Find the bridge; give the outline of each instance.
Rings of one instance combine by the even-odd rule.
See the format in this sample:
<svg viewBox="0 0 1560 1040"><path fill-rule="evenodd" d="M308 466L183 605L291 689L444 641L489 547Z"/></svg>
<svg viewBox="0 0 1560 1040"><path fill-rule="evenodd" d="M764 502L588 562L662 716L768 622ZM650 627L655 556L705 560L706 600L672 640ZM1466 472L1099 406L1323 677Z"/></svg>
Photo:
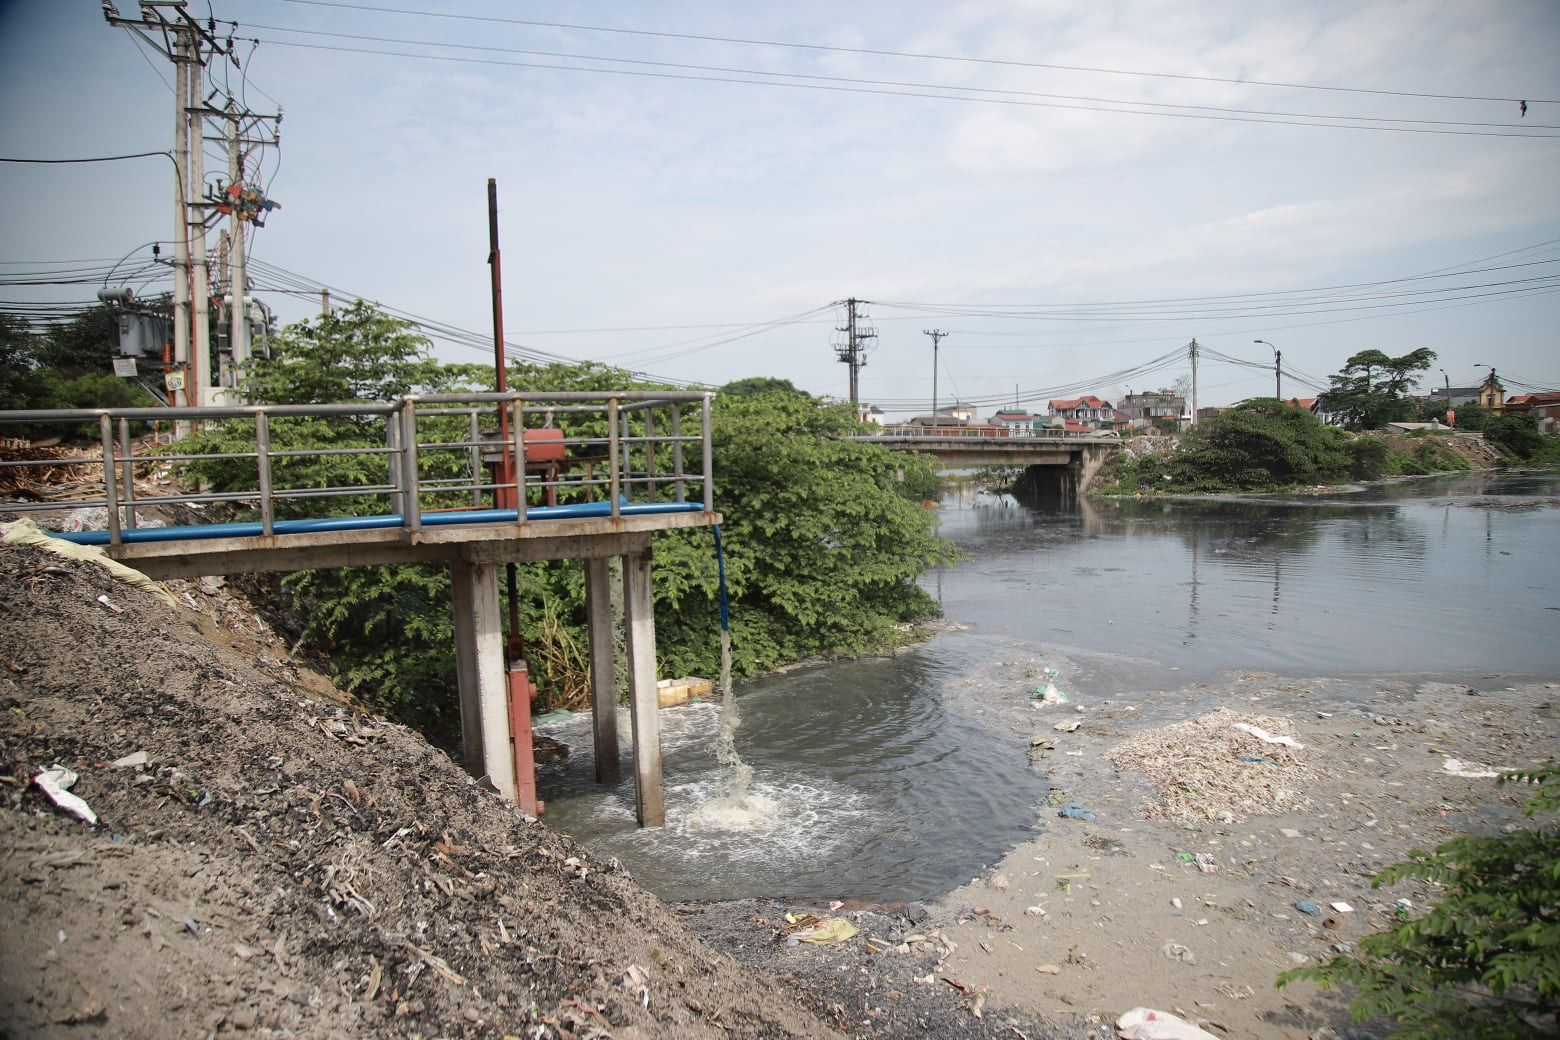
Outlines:
<svg viewBox="0 0 1560 1040"><path fill-rule="evenodd" d="M983 466L1023 466L1028 490L1075 495L1084 489L1103 465L1122 445L1117 436L1048 434L1014 435L995 427L950 427L938 434L921 427L896 426L886 427L882 433L855 437L859 441L881 445L891 450L933 455L944 468Z"/></svg>
<svg viewBox="0 0 1560 1040"><path fill-rule="evenodd" d="M584 566L597 780L615 783L619 774L618 707L609 563L621 559L637 816L642 826L664 825L650 543L655 531L714 526L710 393L621 391L407 396L381 404L0 411L0 426L96 436L87 452L30 450L20 440L0 443L0 513L35 514L56 529L87 516L91 529L62 531L53 537L100 547L104 554L155 579L433 561L450 566L464 764L471 773L529 814L537 812L526 664L506 654L498 576L500 564L570 559ZM189 491L177 486L180 469L215 464L241 476L220 490ZM309 423L320 429L383 431L383 445L355 438L326 447L299 434ZM175 428L222 430L222 450L174 438ZM71 492L61 496L49 474L69 466ZM322 472L348 475L322 487Z"/></svg>

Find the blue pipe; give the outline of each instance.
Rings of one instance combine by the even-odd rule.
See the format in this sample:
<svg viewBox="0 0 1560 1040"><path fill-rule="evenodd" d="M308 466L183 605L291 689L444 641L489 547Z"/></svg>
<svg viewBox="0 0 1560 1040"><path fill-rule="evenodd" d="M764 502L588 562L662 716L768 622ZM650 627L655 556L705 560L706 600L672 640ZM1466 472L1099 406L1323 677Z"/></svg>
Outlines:
<svg viewBox="0 0 1560 1040"><path fill-rule="evenodd" d="M224 537L258 537L266 534L261 522L224 523L155 528L125 528L120 531L120 541L126 543L206 539ZM398 514L355 517L341 517L276 521L271 527L276 535L405 527L405 518ZM421 514L421 524L428 527L486 523L516 523L518 518L516 509L473 509ZM527 521L538 520L606 517L611 515L611 502L529 507L524 514ZM626 516L704 511L702 503L691 502L621 503L618 514ZM54 537L86 545L110 545L110 533L106 531L54 532Z"/></svg>

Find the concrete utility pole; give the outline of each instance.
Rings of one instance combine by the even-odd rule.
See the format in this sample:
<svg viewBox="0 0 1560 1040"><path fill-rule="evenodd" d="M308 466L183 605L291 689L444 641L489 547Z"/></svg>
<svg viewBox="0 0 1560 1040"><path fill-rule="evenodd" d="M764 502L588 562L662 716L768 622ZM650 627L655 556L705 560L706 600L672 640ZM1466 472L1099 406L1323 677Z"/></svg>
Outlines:
<svg viewBox="0 0 1560 1040"><path fill-rule="evenodd" d="M854 405L859 404L858 381L859 369L865 366L865 341L876 338L876 332L858 319L857 307L864 302L853 298L843 301L848 309L846 326L835 329L846 334L845 342L836 346L837 360L850 366L849 389L850 402Z"/></svg>
<svg viewBox="0 0 1560 1040"><path fill-rule="evenodd" d="M173 319L173 370L167 374L171 402L195 406L215 403L223 391L214 387L206 255L207 213L226 202L204 197L204 127L207 117L228 118L229 166L233 174L235 147L255 142L246 139L240 122L275 118L235 111L230 99L226 112L209 108L204 97L203 70L214 56L238 63L230 40L218 40L214 20L200 21L187 10L187 0L140 0L140 18L122 18L112 0L102 0L105 19L111 26L129 29L175 65L175 142L173 152L175 171L175 305ZM238 207L233 207L232 256L238 275L233 295L237 314L245 316L242 266L244 253L241 219ZM232 339L238 363L248 357L247 326L234 319ZM237 159L238 177L242 172L242 152Z"/></svg>
<svg viewBox="0 0 1560 1040"><path fill-rule="evenodd" d="M1192 392L1190 425L1195 426L1198 420L1197 387L1198 387L1197 370L1198 344L1194 337L1188 346L1191 369L1191 388Z"/></svg>
<svg viewBox="0 0 1560 1040"><path fill-rule="evenodd" d="M235 208L231 221L232 252L229 268L229 289L231 302L229 309L229 349L236 383L249 356L248 327L248 310L245 300L247 288L244 224ZM230 99L225 111L230 183L236 186L243 185L243 156L239 139L238 112Z"/></svg>
<svg viewBox="0 0 1560 1040"><path fill-rule="evenodd" d="M934 420L938 413L938 350L940 339L945 337L947 333L940 330L924 330L923 334L932 338L934 347L932 393L932 415Z"/></svg>

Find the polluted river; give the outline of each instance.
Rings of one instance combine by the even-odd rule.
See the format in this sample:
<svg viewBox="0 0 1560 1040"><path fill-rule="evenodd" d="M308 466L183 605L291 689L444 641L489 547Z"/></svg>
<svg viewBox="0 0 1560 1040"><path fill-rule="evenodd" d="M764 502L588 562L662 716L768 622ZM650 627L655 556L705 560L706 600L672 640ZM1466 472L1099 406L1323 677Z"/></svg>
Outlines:
<svg viewBox="0 0 1560 1040"><path fill-rule="evenodd" d="M1049 682L1079 706L1109 704L1169 722L1220 706L1212 692L1198 704L1198 683L1249 669L1293 678L1357 677L1361 697L1369 697L1371 675L1410 674L1452 681L1554 677L1560 651L1560 473L1488 472L1377 484L1362 491L1249 498L1058 503L973 494L942 502L942 530L969 558L922 579L945 613L930 639L895 655L808 666L736 685L733 703L697 702L661 711L668 825L645 831L635 825L631 766L617 786L595 784L588 714L546 722L538 730L570 746L568 762L544 765L539 788L549 824L625 864L644 887L671 901L767 897L826 900L936 899L975 875L1029 836L1049 786L1043 764L1029 761L1026 737L1039 723L1032 703Z"/></svg>

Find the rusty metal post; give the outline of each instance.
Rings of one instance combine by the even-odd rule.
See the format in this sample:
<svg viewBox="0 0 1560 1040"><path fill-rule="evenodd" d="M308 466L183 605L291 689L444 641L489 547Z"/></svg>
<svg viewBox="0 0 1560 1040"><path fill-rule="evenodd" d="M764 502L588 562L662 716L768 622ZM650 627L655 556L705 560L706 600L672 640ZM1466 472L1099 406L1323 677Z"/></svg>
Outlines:
<svg viewBox="0 0 1560 1040"><path fill-rule="evenodd" d="M533 734L531 723L531 704L537 688L529 679L527 664L522 660L510 661L508 672L508 707L510 735L512 750L516 805L524 812L534 817L541 814L541 803L537 801L536 771Z"/></svg>

